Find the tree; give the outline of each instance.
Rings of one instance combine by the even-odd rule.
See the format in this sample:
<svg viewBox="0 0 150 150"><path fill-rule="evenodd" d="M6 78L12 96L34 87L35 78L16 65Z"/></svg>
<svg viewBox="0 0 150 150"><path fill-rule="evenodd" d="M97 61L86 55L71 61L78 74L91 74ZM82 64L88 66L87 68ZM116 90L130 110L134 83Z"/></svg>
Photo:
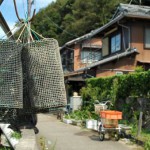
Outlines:
<svg viewBox="0 0 150 150"><path fill-rule="evenodd" d="M70 0L55 0L57 1L50 4L50 5L43 9L39 11L35 17L32 24L32 28L37 32L41 34L45 37L49 37L56 38L59 42L60 45L62 45L66 42L80 36L85 34L93 30L102 26L108 22L111 18L115 11L117 6L122 2L129 2L129 0L124 0L126 1L120 0Z"/></svg>

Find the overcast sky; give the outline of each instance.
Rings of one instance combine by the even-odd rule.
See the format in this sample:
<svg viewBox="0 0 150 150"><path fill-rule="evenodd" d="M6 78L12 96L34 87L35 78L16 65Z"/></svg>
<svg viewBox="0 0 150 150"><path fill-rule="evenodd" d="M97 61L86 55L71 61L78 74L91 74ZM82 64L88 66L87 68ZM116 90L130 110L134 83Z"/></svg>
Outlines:
<svg viewBox="0 0 150 150"><path fill-rule="evenodd" d="M11 29L13 29L14 25L18 20L16 16L14 7L13 2L13 0L4 0L4 1L0 7L0 10L2 13L10 28ZM20 18L25 18L25 15L27 11L27 0L16 0L17 5L18 9L18 11ZM38 10L49 5L52 1L57 1L55 0L34 0L35 2L34 7L33 5L32 11L35 7L36 8L36 12L40 11ZM0 35L2 35L2 32L0 28Z"/></svg>

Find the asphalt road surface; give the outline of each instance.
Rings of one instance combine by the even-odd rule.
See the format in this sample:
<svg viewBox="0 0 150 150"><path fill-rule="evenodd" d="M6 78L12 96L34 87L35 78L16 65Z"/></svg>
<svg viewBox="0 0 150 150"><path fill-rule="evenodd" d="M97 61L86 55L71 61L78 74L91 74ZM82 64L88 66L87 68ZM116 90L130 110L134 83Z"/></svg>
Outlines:
<svg viewBox="0 0 150 150"><path fill-rule="evenodd" d="M38 132L37 137L40 144L43 139L45 144L46 142L47 148L44 149L51 150L54 146L54 150L130 150L134 149L125 144L121 142L117 142L112 140L107 140L109 139L104 140L103 142L99 141L98 133L97 132L93 132L86 129L84 129L80 127L66 124L56 119L56 116L52 115L43 114L39 114L38 117L38 122L37 127L39 130L39 134Z"/></svg>

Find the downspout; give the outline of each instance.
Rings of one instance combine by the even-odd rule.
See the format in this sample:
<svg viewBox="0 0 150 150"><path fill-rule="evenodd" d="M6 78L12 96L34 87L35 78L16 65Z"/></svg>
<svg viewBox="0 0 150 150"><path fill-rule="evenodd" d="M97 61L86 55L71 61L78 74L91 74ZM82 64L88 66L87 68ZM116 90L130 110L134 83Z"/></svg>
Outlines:
<svg viewBox="0 0 150 150"><path fill-rule="evenodd" d="M119 22L118 20L118 25L122 27L127 29L129 34L129 35L128 39L129 38L128 48L125 48L125 38L123 34L123 43L125 51L127 51L131 48L130 39L130 27L124 25L119 23Z"/></svg>

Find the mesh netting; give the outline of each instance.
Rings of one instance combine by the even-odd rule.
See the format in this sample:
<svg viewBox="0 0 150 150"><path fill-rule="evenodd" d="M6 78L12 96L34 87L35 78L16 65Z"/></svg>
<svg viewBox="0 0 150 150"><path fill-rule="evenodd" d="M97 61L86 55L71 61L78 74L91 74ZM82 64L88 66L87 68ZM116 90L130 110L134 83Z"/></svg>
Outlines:
<svg viewBox="0 0 150 150"><path fill-rule="evenodd" d="M15 44L17 43L7 40L5 41L0 41L0 107L15 108L22 108L23 106L23 92L22 73L21 54L22 46L19 44Z"/></svg>
<svg viewBox="0 0 150 150"><path fill-rule="evenodd" d="M64 82L63 71L61 66L61 62L59 49L57 41L53 39L42 39L44 40L37 41L26 45L24 50L22 50L26 52L24 56L27 64L26 65L26 70L28 78L29 84L29 96L31 104L31 107L42 108L47 108L60 107L65 105L66 103L66 96Z"/></svg>

